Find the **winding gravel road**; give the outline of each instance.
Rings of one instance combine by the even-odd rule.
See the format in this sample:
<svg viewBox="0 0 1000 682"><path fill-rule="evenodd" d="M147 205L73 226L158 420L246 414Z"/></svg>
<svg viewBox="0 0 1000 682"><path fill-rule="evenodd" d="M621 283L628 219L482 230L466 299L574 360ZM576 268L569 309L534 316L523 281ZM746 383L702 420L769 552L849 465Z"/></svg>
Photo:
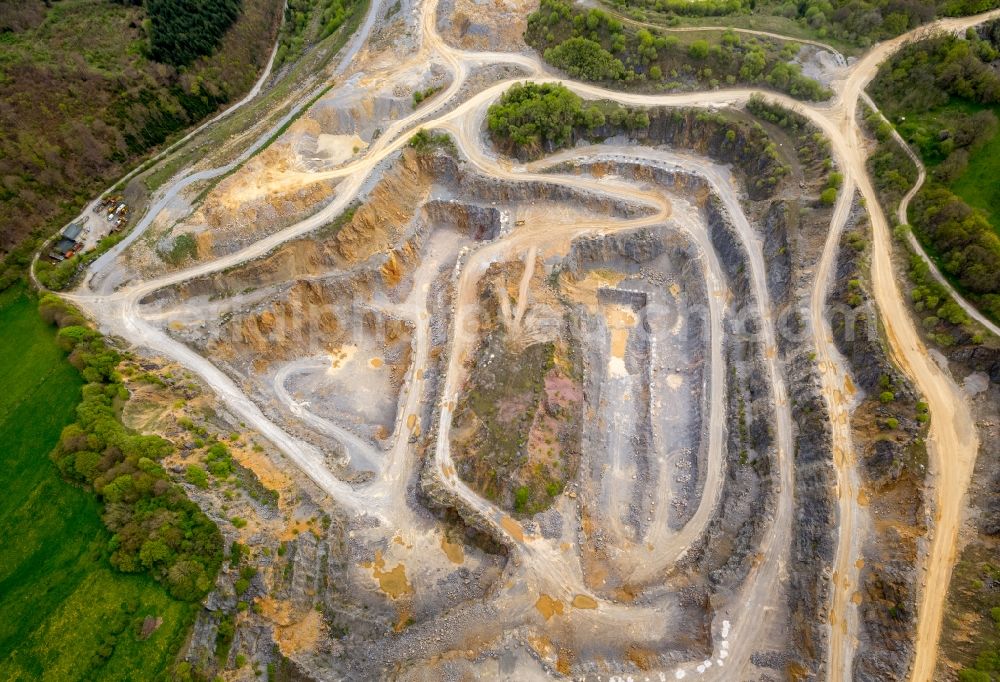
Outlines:
<svg viewBox="0 0 1000 682"><path fill-rule="evenodd" d="M426 107L393 123L359 160L311 177L342 179L333 202L314 215L225 257L143 282L119 286L113 275L116 258L146 231L159 212L192 183L222 175L265 144L280 126L310 101L312 92L232 163L172 180L128 238L95 262L81 289L68 296L114 334L174 359L200 375L226 405L281 450L336 501L355 512L398 521L397 506L415 459L399 420L386 466L368 462L381 473L372 483L355 488L332 476L321 453L266 418L256 404L227 376L206 359L141 318L139 301L159 289L260 258L281 244L327 224L350 204L379 163L403 147L416 127L449 129L466 159L482 173L498 179L550 183L615 197L651 208L647 216L627 221L598 220L548 228L562 231L517 230L472 252L463 262L456 286L456 330L442 396L454 401L461 385L462 363L474 341L461 323L470 313L477 279L488 263L540 246L548 239L625 229L662 222L671 209L662 196L620 183L534 172L531 168L499 162L485 147L481 130L486 110L515 80L499 82L461 102L456 101L472 65L507 62L527 69L535 82L561 82L583 97L641 106L737 107L755 93L805 115L828 137L844 182L810 297L812 333L831 416L840 501L840 540L835 561L838 571L831 608L829 678L848 680L859 619L849 596L857 587L855 564L866 521L855 501L859 483L848 424L852 403L844 394L848 373L831 340L823 311L839 239L856 188L865 199L873 227L873 290L894 359L926 398L933 416L928 441L935 496L935 522L927 567L927 588L922 591L913 679L922 682L932 678L943 606L950 576L964 496L979 444L967 403L952 378L929 357L911 320L890 265L891 234L865 169L864 145L855 118L857 100L881 63L904 44L936 30L958 30L1000 15L1000 10L975 17L943 20L878 45L850 67L834 85L836 96L828 104L808 105L777 94L746 88L665 95L624 93L556 77L533 55L460 51L446 44L435 31L436 1L429 0L421 5L423 42L418 59L443 59L453 74L448 88ZM725 680L748 668L758 632L777 595L791 534L794 482L792 424L770 304L760 236L747 221L735 192L707 163L693 164L687 158L682 165L705 177L726 206L749 257L751 282L760 308L762 343L775 403L779 481L778 507L759 548L764 559L752 570L736 602L720 607L712 623L718 666L695 662L679 666L676 673ZM450 411L443 409L434 456L440 479L469 507L509 538L528 574L541 585L567 593L590 595L574 558L536 536L523 537L495 506L479 497L455 476L448 451ZM689 524L664 544L662 560L675 560L700 534L717 505L722 457L719 442L724 416L716 371L721 367L719 322L713 313L709 469L699 507ZM427 288L430 272L405 305L416 328L414 363L401 399L400 420L416 412L426 392L421 377L428 364ZM588 617L608 628L637 617L635 611L593 597L599 607ZM337 73L345 73L380 15L380 2L374 2L363 26L341 61ZM353 458L364 459L367 454L327 423L312 426L345 443ZM661 152L629 146L622 151L630 160L664 160ZM596 147L564 153L591 158L608 153L608 148ZM713 251L700 235L695 235L707 255Z"/></svg>

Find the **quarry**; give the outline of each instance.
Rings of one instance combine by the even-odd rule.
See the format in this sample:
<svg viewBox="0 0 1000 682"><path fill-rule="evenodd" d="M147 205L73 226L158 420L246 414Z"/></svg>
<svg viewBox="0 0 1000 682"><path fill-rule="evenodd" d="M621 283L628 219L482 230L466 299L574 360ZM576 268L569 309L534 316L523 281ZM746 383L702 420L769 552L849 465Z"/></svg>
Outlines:
<svg viewBox="0 0 1000 682"><path fill-rule="evenodd" d="M866 606L872 585L893 582L915 604L919 581L916 543L901 545L902 567L889 578L874 572L880 528L868 511L850 416L877 384L855 377L889 374L899 396L915 403L941 370L907 338L879 341L878 314L909 330L889 269L865 287L868 316L858 323L835 299L852 277L841 253L843 233L864 233L876 259L889 233L866 175L854 105L875 58L842 65L828 53L815 66L837 94L830 103L811 105L744 87L675 94L627 94L553 74L522 42L519 4L454 1L373 5L334 85L260 150L212 175L237 156L231 148L197 161L197 181L168 183L132 235L92 265L84 283L68 296L108 334L135 348L165 387L129 386L147 402L126 420L187 444L170 464L178 472L198 458L197 430L234 439L240 474L266 495L188 490L231 540L247 545L257 573L242 594L225 574L200 613L185 655L193 663L210 658L221 622L236 613L232 652L262 665L281 659L301 679L717 679L722 680L847 679L855 659L875 670L887 637L914 638L917 610L889 636ZM572 146L525 159L504 152L485 126L486 109L512 84L527 80L563 84L583 100L631 107L648 115L648 126L630 130L608 121ZM934 417L929 454L975 450L960 407L953 420ZM897 533L922 523L926 503L912 488L898 504L916 510L895 526ZM833 172L841 177L835 203L820 200ZM253 129L247 138L269 139L274 131ZM195 246L173 259L180 238Z"/></svg>

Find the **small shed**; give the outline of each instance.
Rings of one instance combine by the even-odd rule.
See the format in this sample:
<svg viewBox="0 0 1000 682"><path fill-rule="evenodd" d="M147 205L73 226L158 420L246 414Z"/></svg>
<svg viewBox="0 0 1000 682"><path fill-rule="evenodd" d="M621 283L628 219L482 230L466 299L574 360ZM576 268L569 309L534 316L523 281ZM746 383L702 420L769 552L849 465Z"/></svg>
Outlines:
<svg viewBox="0 0 1000 682"><path fill-rule="evenodd" d="M64 237L58 241L54 247L53 251L65 257L70 252L76 248L77 244L73 239L67 238Z"/></svg>
<svg viewBox="0 0 1000 682"><path fill-rule="evenodd" d="M72 223L63 231L63 236L67 239L74 241L78 238L82 230L82 225L78 223Z"/></svg>

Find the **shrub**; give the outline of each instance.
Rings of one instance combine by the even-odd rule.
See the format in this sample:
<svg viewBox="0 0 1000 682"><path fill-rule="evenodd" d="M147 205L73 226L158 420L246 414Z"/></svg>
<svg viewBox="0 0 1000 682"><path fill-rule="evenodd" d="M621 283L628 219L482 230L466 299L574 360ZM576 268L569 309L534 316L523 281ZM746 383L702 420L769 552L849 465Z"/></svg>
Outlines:
<svg viewBox="0 0 1000 682"><path fill-rule="evenodd" d="M446 133L440 133L432 134L424 129L420 129L412 136L408 142L408 146L421 155L429 154L436 150L441 149L450 153L455 151L455 144L451 137Z"/></svg>
<svg viewBox="0 0 1000 682"><path fill-rule="evenodd" d="M77 420L64 429L51 457L65 479L93 488L103 506L102 519L112 534L110 562L118 570L131 573L146 572L163 584L176 599L195 601L201 599L211 587L222 561L222 538L217 527L168 477L159 462L174 449L171 443L159 437L138 434L126 428L119 419L121 402L128 394L116 371L120 357L97 332L74 323L61 328L57 338L86 381L82 401L77 408ZM66 304L47 296L42 302L43 315L59 324L77 322L81 315Z"/></svg>
<svg viewBox="0 0 1000 682"><path fill-rule="evenodd" d="M531 492L530 488L526 486L520 486L515 491L514 507L517 512L522 512L526 511Z"/></svg>
<svg viewBox="0 0 1000 682"><path fill-rule="evenodd" d="M707 41L702 39L699 39L692 42L688 50L688 55L694 59L702 60L708 57L709 51L709 45Z"/></svg>
<svg viewBox="0 0 1000 682"><path fill-rule="evenodd" d="M234 468L233 461L228 449L224 443L220 442L214 442L208 449L205 462L210 473L217 478L226 478L233 472Z"/></svg>
<svg viewBox="0 0 1000 682"><path fill-rule="evenodd" d="M544 57L547 62L565 71L574 77L594 81L618 80L625 76L625 68L622 62L595 41L580 37L568 39L555 47L545 50Z"/></svg>
<svg viewBox="0 0 1000 682"><path fill-rule="evenodd" d="M422 90L413 91L413 107L416 108L424 101L428 99L438 92L442 88L439 86L432 86Z"/></svg>
<svg viewBox="0 0 1000 682"><path fill-rule="evenodd" d="M190 465L186 468L185 477L188 482L196 487L204 489L208 487L208 479L205 471L200 467L196 465Z"/></svg>

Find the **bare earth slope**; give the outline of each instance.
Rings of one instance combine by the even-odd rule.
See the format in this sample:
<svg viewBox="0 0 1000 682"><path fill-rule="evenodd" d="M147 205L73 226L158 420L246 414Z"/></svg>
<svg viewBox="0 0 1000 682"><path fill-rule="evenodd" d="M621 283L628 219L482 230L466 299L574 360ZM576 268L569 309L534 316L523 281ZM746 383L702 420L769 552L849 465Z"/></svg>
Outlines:
<svg viewBox="0 0 1000 682"><path fill-rule="evenodd" d="M935 30L961 30L998 13L939 22L878 45L839 73L830 102L809 105L752 87L679 94L621 92L560 77L526 51L467 51L438 34L439 7L433 0L390 8L376 1L333 89L311 106L305 124L270 131L250 147L276 139L257 162L221 164L175 181L127 241L95 262L83 285L68 296L106 331L197 376L224 424L240 424L267 445L269 466L288 472L295 502L266 508L236 494L251 524L221 520L226 536L247 542L259 576L242 592L224 578L197 626L187 660L198 661L220 626L219 608L237 613L235 650L259 665L279 661L315 678L532 678L658 675L660 679L850 679L859 636L860 551L874 521L864 507L851 424L855 383L833 340L827 305L843 231L859 192L872 225L872 292L890 356L929 405L930 519L911 679L930 680L978 437L964 394L921 344L891 268L891 233L865 168L866 152L855 115L858 100L879 64L903 44ZM593 135L607 138L525 164L497 153L483 129L487 110L511 85L523 79L564 85L579 97L644 108L651 124L627 132L610 124ZM182 219L196 225L202 200L212 202L207 249L194 262L167 269L150 259L150 247ZM323 196L250 221L239 201L214 200L235 190L294 197L321 186ZM753 118L754 97L800 115L807 132ZM842 183L832 207L819 200L828 172L806 139L823 142ZM300 515L305 500L322 527L301 535L274 528ZM781 169L764 190L757 180L769 158ZM230 173L207 200L198 182ZM250 594L257 608L238 612L235 594ZM490 49L492 41L467 39L460 44ZM233 652L220 667L239 665Z"/></svg>

